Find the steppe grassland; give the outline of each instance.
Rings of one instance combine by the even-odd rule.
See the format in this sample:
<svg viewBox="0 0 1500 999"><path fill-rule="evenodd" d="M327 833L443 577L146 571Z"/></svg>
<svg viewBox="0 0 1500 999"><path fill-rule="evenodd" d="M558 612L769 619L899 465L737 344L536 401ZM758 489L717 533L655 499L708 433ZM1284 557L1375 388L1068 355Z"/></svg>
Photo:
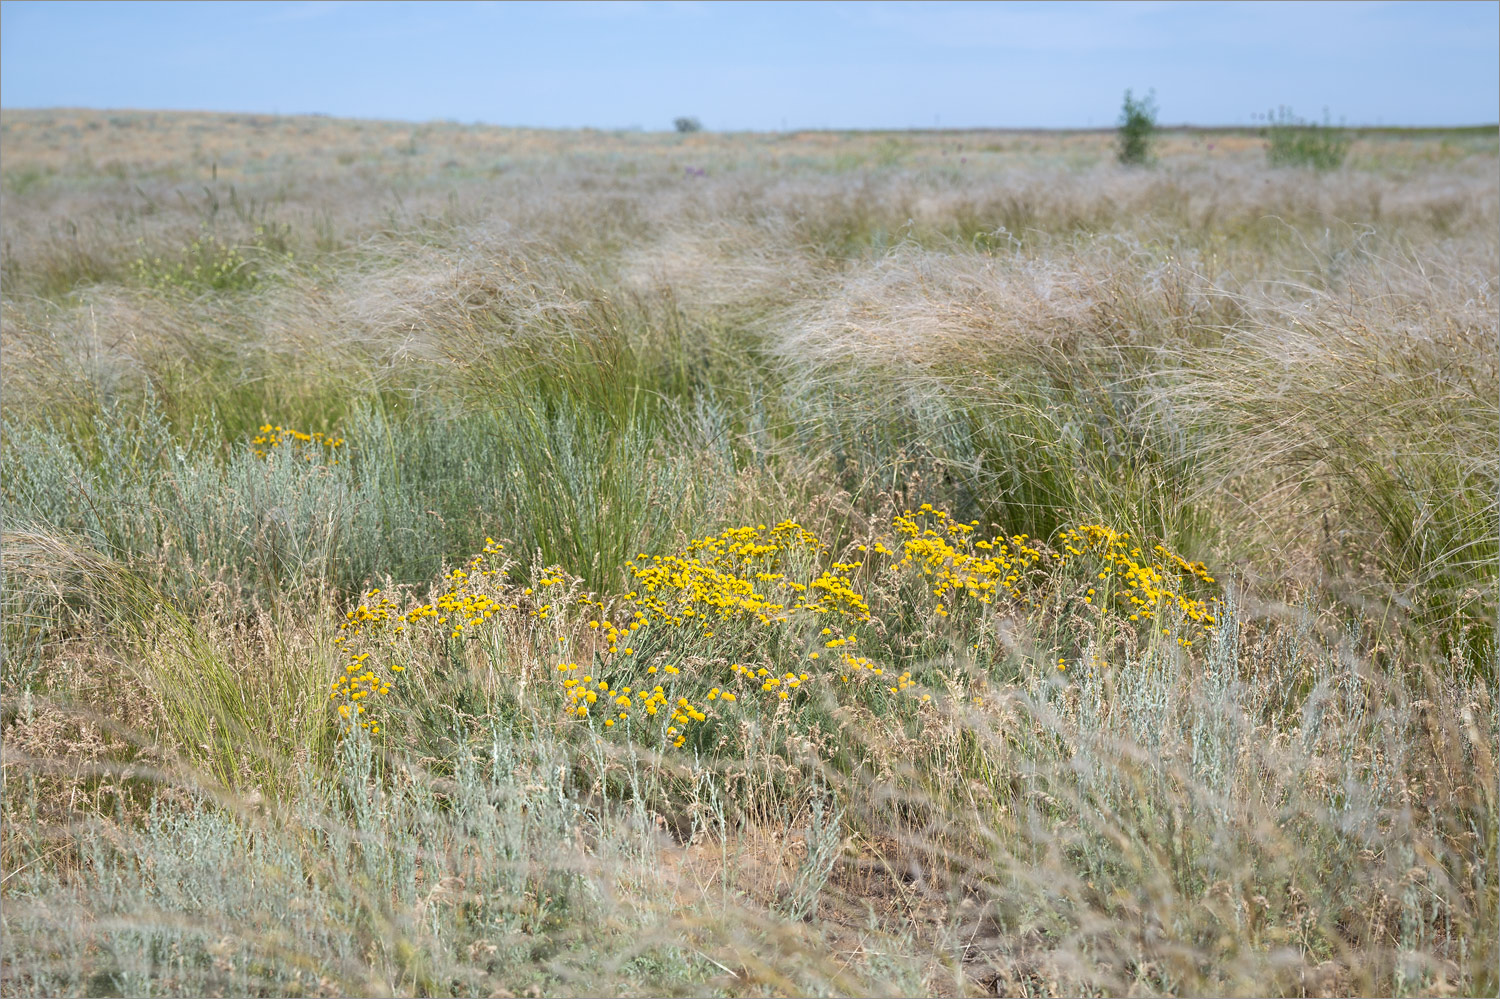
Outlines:
<svg viewBox="0 0 1500 999"><path fill-rule="evenodd" d="M1269 170L1253 134L1169 133L1150 170L1116 168L1107 135L994 133L669 136L182 114L6 111L0 118L3 318L5 993L329 994L1494 993L1496 948L1495 604L1500 183L1495 132L1367 134L1339 172Z"/></svg>

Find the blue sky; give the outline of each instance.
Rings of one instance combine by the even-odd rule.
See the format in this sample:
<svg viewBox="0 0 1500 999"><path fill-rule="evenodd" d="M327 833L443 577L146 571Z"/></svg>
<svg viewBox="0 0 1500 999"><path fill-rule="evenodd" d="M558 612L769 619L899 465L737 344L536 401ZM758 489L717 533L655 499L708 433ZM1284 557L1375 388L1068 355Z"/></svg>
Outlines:
<svg viewBox="0 0 1500 999"><path fill-rule="evenodd" d="M1352 124L1474 124L1500 121L1500 3L1427 3L455 3L82 3L9 0L0 4L0 106L186 109L296 113L537 126L664 129L676 115L695 115L712 129L1104 126L1112 124L1125 88L1155 89L1164 123L1233 124L1282 103L1309 117L1324 109Z"/></svg>

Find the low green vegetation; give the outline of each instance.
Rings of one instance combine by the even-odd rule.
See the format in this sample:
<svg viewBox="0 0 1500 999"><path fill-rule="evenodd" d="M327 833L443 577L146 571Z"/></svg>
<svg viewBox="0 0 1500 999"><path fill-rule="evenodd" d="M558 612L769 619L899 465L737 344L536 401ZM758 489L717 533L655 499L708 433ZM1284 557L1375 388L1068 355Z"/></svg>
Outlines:
<svg viewBox="0 0 1500 999"><path fill-rule="evenodd" d="M1268 114L1266 131L1269 141L1267 160L1273 166L1305 167L1320 171L1336 169L1343 164L1350 148L1350 138L1343 128L1334 126L1327 118L1320 124L1296 117L1289 108L1284 107Z"/></svg>

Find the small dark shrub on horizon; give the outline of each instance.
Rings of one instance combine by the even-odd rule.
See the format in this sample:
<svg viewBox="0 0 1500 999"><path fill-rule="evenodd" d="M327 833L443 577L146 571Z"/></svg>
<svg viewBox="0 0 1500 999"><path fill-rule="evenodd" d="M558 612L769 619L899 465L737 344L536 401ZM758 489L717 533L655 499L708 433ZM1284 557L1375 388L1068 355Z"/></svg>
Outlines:
<svg viewBox="0 0 1500 999"><path fill-rule="evenodd" d="M1131 89L1126 89L1118 125L1117 158L1122 164L1139 165L1149 162L1151 141L1156 127L1157 111L1153 91L1139 101L1134 98Z"/></svg>

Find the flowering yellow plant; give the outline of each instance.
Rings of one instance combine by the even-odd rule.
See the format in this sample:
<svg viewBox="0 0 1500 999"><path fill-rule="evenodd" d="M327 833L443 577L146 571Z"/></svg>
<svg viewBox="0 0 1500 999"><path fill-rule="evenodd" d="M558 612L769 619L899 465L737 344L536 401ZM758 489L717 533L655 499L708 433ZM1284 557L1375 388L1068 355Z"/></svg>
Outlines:
<svg viewBox="0 0 1500 999"><path fill-rule="evenodd" d="M344 723L379 733L365 703L394 691L402 666L368 664L417 631L455 642L493 622L530 622L530 634L544 638L558 711L567 720L680 749L699 727L764 710L789 710L820 689L830 696L899 697L922 708L934 699L908 669L898 672L897 651L882 645L899 621L917 615L933 632L980 628L997 603L1027 611L1054 597L1080 602L1141 630L1172 634L1184 649L1215 627L1210 592L1216 581L1203 564L1188 561L1159 544L1143 550L1126 534L1096 523L1070 527L1049 544L1023 534L979 536L977 521L963 523L928 504L893 518L890 535L851 545L837 557L821 539L794 521L733 527L660 555L641 553L626 566L634 589L606 597L581 591L578 580L557 565L539 569L531 586L511 582L502 544L490 538L481 553L445 574L432 599L401 611L390 597L372 589L344 618L337 641L349 658L330 691ZM1062 593L1081 570L1088 578L1071 597Z"/></svg>
<svg viewBox="0 0 1500 999"><path fill-rule="evenodd" d="M273 450L284 447L295 449L309 462L315 461L324 454L334 455L337 449L345 445L345 440L341 437L325 435L320 431L309 434L290 428L267 423L260 426L258 434L251 439L252 451L257 458L266 459ZM337 464L336 456L332 463Z"/></svg>

